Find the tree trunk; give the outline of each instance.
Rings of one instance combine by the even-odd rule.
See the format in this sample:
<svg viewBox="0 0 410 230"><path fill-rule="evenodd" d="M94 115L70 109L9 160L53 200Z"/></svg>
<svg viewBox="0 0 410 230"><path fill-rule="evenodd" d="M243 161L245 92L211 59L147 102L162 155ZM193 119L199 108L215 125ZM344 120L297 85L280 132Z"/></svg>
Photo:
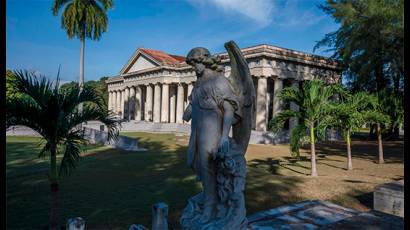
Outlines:
<svg viewBox="0 0 410 230"><path fill-rule="evenodd" d="M383 164L384 162L383 150L382 143L382 135L380 123L377 123L377 132L378 144L379 160L379 164Z"/></svg>
<svg viewBox="0 0 410 230"><path fill-rule="evenodd" d="M52 183L51 185L50 183L51 197L51 203L50 222L50 229L53 230L55 229L56 230L60 229L59 222L59 184L57 183Z"/></svg>
<svg viewBox="0 0 410 230"><path fill-rule="evenodd" d="M85 43L85 39L83 38L79 39L81 40L80 59L80 71L79 82L80 92L82 92L84 84L84 55ZM82 112L83 108L83 104L81 103L79 106L79 112Z"/></svg>
<svg viewBox="0 0 410 230"><path fill-rule="evenodd" d="M56 151L56 147L54 146L50 147L50 175L49 177L50 181L51 201L50 218L49 222L50 228L52 230L57 229L55 230L59 229L59 191L58 176L57 172Z"/></svg>
<svg viewBox="0 0 410 230"><path fill-rule="evenodd" d="M311 176L316 177L317 175L316 163L315 148L314 128L314 127L313 123L312 125L311 123L310 129L310 133L311 151Z"/></svg>
<svg viewBox="0 0 410 230"><path fill-rule="evenodd" d="M348 170L352 170L353 169L352 164L351 147L350 133L350 129L347 129L346 138L347 151L348 159L348 164L347 166Z"/></svg>
<svg viewBox="0 0 410 230"><path fill-rule="evenodd" d="M370 124L370 128L369 133L367 140L372 140L375 135L374 132L375 134L375 127L374 129L375 125L374 124Z"/></svg>
<svg viewBox="0 0 410 230"><path fill-rule="evenodd" d="M383 90L386 86L386 82L384 76L383 67L383 63L381 60L378 66L376 66L376 74L375 72L376 78L376 84L377 92L379 92Z"/></svg>
<svg viewBox="0 0 410 230"><path fill-rule="evenodd" d="M396 125L398 126L394 127L393 136L396 140L397 139L400 137L400 125Z"/></svg>

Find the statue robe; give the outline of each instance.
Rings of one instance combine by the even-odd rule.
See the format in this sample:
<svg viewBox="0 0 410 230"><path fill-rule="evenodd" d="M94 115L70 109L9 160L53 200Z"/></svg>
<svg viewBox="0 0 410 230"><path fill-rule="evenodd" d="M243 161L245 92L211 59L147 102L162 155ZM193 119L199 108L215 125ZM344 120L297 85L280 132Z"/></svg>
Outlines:
<svg viewBox="0 0 410 230"><path fill-rule="evenodd" d="M221 138L223 126L224 106L225 101L229 102L232 106L234 110L234 120L240 120L242 116L237 96L235 95L231 85L227 78L219 74L209 76L205 76L198 79L193 89L190 97L191 99L190 108L192 112L191 115L191 132L188 150L188 165L194 169L198 176L198 179L201 180L201 158L198 154L206 154L208 159L218 151L218 145Z"/></svg>

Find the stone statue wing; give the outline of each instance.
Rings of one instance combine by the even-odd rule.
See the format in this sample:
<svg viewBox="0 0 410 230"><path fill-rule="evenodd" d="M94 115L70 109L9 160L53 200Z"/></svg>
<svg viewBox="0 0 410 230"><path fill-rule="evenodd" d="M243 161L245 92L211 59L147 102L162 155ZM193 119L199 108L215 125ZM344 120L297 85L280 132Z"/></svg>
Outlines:
<svg viewBox="0 0 410 230"><path fill-rule="evenodd" d="M238 47L234 41L229 41L224 45L228 53L230 59L231 69L229 80L233 88L236 95L238 96L239 106L241 106L242 112L242 119L237 123L233 127L233 138L240 148L242 148L245 154L249 142L255 114L255 101L256 95L254 86L253 82L247 62L241 51Z"/></svg>

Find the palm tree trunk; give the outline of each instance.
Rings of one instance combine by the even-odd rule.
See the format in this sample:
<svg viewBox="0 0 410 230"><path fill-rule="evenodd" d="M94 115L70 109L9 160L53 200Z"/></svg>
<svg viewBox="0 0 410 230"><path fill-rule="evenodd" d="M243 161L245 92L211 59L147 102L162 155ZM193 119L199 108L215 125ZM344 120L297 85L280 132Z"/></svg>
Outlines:
<svg viewBox="0 0 410 230"><path fill-rule="evenodd" d="M311 176L315 177L316 176L317 176L316 164L315 147L314 130L314 126L315 125L311 124L310 129L310 134L311 152Z"/></svg>
<svg viewBox="0 0 410 230"><path fill-rule="evenodd" d="M56 148L57 147L53 146L50 149L50 182L51 200L50 221L49 219L50 229L54 230L55 229L59 229L59 189L57 169L56 154Z"/></svg>
<svg viewBox="0 0 410 230"><path fill-rule="evenodd" d="M382 135L380 123L377 123L377 132L378 144L379 160L379 164L383 164L384 162L383 150L382 141Z"/></svg>
<svg viewBox="0 0 410 230"><path fill-rule="evenodd" d="M84 84L84 57L85 41L84 37L80 39L81 41L80 58L80 77L79 82L80 92L82 92ZM79 106L79 112L82 112L82 106L83 108L82 102Z"/></svg>
<svg viewBox="0 0 410 230"><path fill-rule="evenodd" d="M346 138L347 151L348 157L348 164L347 166L348 170L352 170L353 169L352 164L351 147L350 133L350 129L347 129Z"/></svg>

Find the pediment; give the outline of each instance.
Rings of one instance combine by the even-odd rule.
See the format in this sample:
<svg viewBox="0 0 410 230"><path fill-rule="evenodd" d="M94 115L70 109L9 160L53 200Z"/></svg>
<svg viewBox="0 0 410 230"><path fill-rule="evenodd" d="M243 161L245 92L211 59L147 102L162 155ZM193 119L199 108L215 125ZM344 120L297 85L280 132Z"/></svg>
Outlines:
<svg viewBox="0 0 410 230"><path fill-rule="evenodd" d="M159 66L159 64L155 62L140 52L138 52L136 56L127 64L122 73L123 74L139 71L145 69L152 68L158 66Z"/></svg>

